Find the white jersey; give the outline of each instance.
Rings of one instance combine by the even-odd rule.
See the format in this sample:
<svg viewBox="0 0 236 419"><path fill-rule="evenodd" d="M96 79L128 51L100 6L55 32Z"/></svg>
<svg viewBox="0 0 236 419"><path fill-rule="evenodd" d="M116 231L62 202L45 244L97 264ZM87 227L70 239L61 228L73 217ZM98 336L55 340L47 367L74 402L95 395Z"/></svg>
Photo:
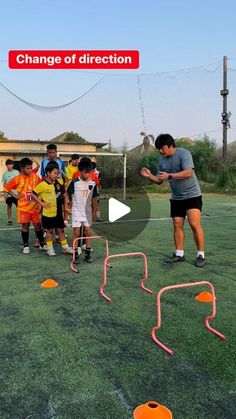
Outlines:
<svg viewBox="0 0 236 419"><path fill-rule="evenodd" d="M80 178L76 179L72 180L69 186L67 191L68 195L72 197L72 227L79 227L79 224L84 223L84 225L92 226L92 198L97 196L97 191L96 182L89 178L86 182Z"/></svg>

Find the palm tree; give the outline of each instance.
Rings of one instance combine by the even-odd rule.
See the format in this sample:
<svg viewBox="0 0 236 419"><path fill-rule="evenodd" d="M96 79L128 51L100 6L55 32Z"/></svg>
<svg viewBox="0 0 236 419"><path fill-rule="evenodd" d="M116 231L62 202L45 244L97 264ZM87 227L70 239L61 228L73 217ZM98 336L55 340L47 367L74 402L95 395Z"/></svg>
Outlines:
<svg viewBox="0 0 236 419"><path fill-rule="evenodd" d="M148 151L150 144L150 139L153 144L154 144L155 140L154 136L151 134L146 134L146 133L142 131L140 134L143 138L143 144L145 151Z"/></svg>

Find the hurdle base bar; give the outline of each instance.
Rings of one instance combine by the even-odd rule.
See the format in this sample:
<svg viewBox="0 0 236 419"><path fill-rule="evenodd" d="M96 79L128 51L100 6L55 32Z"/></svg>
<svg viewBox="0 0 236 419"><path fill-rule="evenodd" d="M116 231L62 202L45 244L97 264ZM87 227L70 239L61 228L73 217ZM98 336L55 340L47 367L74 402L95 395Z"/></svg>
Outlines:
<svg viewBox="0 0 236 419"><path fill-rule="evenodd" d="M207 285L210 289L213 297L212 302L212 315L205 317L205 325L207 329L221 339L226 340L225 336L210 326L209 321L213 320L216 314L216 300L214 286L210 282L206 281L200 281L200 282L181 284L170 286L165 287L161 289L157 295L157 325L153 328L151 333L152 339L160 348L170 355L172 355L175 353L173 351L158 340L156 336L156 332L161 326L161 297L163 293L169 290L181 288L185 288L189 287Z"/></svg>
<svg viewBox="0 0 236 419"><path fill-rule="evenodd" d="M143 258L144 262L144 275L140 282L140 285L142 289L150 294L153 294L153 290L150 289L145 286L144 283L148 278L148 271L147 258L145 254L141 252L135 252L131 253L128 253L118 254L107 256L105 257L104 262L104 278L103 282L100 287L99 290L100 295L109 302L112 302L112 299L105 294L105 288L107 284L107 274L108 260L115 258L125 257L130 256L138 256Z"/></svg>
<svg viewBox="0 0 236 419"><path fill-rule="evenodd" d="M73 256L70 265L70 266L73 272L79 273L79 269L76 269L74 265L76 260L75 253L76 245L78 244L79 240L88 239L88 237L83 236L76 238L73 242L72 246ZM96 239L105 240L106 252L105 256L108 257L109 253L109 246L107 238L104 236L90 236L89 238L93 240ZM110 265L107 267L111 268L112 266Z"/></svg>

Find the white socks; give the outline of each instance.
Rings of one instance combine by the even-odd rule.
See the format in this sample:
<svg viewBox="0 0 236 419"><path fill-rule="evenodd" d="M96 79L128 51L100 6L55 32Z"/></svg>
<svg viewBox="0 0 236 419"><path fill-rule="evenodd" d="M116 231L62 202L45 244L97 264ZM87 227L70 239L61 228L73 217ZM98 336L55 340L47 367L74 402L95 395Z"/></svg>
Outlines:
<svg viewBox="0 0 236 419"><path fill-rule="evenodd" d="M184 250L176 250L175 254L177 255L175 256L183 257L184 255Z"/></svg>
<svg viewBox="0 0 236 419"><path fill-rule="evenodd" d="M205 252L203 251L198 251L197 253L197 257L202 256L204 260L205 256Z"/></svg>
<svg viewBox="0 0 236 419"><path fill-rule="evenodd" d="M175 252L176 256L183 257L184 255L184 250L176 250ZM203 260L205 257L205 252L203 251L198 251L197 253L197 257L202 256Z"/></svg>

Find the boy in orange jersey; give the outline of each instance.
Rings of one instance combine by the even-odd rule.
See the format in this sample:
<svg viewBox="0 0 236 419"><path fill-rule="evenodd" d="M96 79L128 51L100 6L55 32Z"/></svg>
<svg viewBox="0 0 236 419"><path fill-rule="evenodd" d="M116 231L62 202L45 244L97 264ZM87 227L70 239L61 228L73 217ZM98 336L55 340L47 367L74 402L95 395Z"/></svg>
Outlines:
<svg viewBox="0 0 236 419"><path fill-rule="evenodd" d="M28 158L23 158L20 162L21 173L15 177L5 184L3 190L18 200L17 213L17 222L23 226L21 231L23 243L23 253L28 255L30 251L29 246L29 232L30 222L32 222L34 226L36 235L39 241L41 250L46 250L44 243L43 233L40 216L40 207L36 202L31 200L31 193L33 189L37 186L40 181L39 175L32 173L32 161Z"/></svg>

